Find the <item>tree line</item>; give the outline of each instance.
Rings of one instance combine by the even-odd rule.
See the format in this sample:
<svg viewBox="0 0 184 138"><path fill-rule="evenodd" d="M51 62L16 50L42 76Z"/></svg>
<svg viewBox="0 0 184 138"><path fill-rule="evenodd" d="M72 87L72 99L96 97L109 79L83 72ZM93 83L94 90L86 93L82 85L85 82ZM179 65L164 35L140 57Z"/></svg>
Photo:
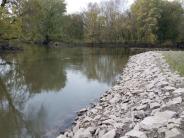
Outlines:
<svg viewBox="0 0 184 138"><path fill-rule="evenodd" d="M86 9L79 13L71 14L66 14L66 5L64 0L2 0L0 11L0 40L10 40L15 39L34 42L41 41L47 43L51 41L55 41L75 43L81 42L94 43L154 43L165 43L184 42L184 5L182 0L166 1L168 0L135 0L133 4L129 7L126 0L109 0L98 3L89 3Z"/></svg>

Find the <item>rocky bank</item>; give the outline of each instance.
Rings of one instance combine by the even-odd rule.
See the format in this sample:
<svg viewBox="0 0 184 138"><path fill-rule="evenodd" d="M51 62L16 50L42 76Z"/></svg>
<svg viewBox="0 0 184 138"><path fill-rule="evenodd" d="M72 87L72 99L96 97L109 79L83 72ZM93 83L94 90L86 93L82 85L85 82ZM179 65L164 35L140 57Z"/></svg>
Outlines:
<svg viewBox="0 0 184 138"><path fill-rule="evenodd" d="M123 71L120 77L115 86L114 86L105 93L93 107L87 109L83 109L79 112L74 125L71 129L68 130L63 134L57 137L60 138L184 138L184 78L180 77L177 73L173 73L160 52L145 52L131 57L127 65Z"/></svg>

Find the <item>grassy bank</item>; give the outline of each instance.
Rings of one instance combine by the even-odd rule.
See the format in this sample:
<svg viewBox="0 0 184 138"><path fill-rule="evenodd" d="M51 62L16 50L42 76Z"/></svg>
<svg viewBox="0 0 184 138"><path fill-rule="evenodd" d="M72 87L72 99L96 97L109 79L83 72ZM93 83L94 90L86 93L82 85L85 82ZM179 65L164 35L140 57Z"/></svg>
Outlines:
<svg viewBox="0 0 184 138"><path fill-rule="evenodd" d="M163 54L166 60L173 70L178 72L180 75L184 76L184 51L164 51Z"/></svg>

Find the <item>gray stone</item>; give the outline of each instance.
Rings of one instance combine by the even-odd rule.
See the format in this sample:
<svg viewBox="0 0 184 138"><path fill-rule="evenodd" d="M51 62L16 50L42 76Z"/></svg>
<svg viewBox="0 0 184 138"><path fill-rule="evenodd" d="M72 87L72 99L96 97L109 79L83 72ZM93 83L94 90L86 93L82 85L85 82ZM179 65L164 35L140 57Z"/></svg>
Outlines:
<svg viewBox="0 0 184 138"><path fill-rule="evenodd" d="M156 109L160 107L160 104L155 102L154 103L150 103L150 108L152 109Z"/></svg>
<svg viewBox="0 0 184 138"><path fill-rule="evenodd" d="M147 107L147 105L143 104L145 105L141 105L135 108L138 110L145 110Z"/></svg>
<svg viewBox="0 0 184 138"><path fill-rule="evenodd" d="M112 119L109 119L104 121L103 120L102 124L108 125L112 125L116 122Z"/></svg>
<svg viewBox="0 0 184 138"><path fill-rule="evenodd" d="M114 129L110 131L103 135L101 138L115 138L116 134L116 130Z"/></svg>
<svg viewBox="0 0 184 138"><path fill-rule="evenodd" d="M178 95L184 94L184 88L178 88L180 89L176 89L173 93L173 94Z"/></svg>
<svg viewBox="0 0 184 138"><path fill-rule="evenodd" d="M92 121L93 119L87 116L83 119L83 123Z"/></svg>
<svg viewBox="0 0 184 138"><path fill-rule="evenodd" d="M88 111L86 110L88 109L84 108L82 109L78 112L77 113L78 116L80 116L84 114L84 113Z"/></svg>
<svg viewBox="0 0 184 138"><path fill-rule="evenodd" d="M167 130L165 133L165 138L184 138L184 135L180 132L182 131L180 131L176 128L171 129L173 130Z"/></svg>
<svg viewBox="0 0 184 138"><path fill-rule="evenodd" d="M122 136L124 137L119 137L122 138L128 138L128 136Z"/></svg>
<svg viewBox="0 0 184 138"><path fill-rule="evenodd" d="M89 130L87 129L82 128L78 130L75 134L73 138L92 138L92 136Z"/></svg>
<svg viewBox="0 0 184 138"><path fill-rule="evenodd" d="M138 111L135 111L134 113L134 117L137 119L143 119L145 116L145 112L142 110Z"/></svg>
<svg viewBox="0 0 184 138"><path fill-rule="evenodd" d="M125 136L136 138L147 138L147 137L144 132L142 132L137 130L133 130L125 134Z"/></svg>
<svg viewBox="0 0 184 138"><path fill-rule="evenodd" d="M169 85L169 83L165 81L161 81L159 84L161 88Z"/></svg>
<svg viewBox="0 0 184 138"><path fill-rule="evenodd" d="M56 138L66 138L66 136L65 135L61 135Z"/></svg>
<svg viewBox="0 0 184 138"><path fill-rule="evenodd" d="M121 103L121 109L126 110L128 109L128 104L127 103L123 103L122 105Z"/></svg>
<svg viewBox="0 0 184 138"><path fill-rule="evenodd" d="M166 104L168 106L182 103L182 98L180 97L176 97L178 98L175 98L170 101Z"/></svg>
<svg viewBox="0 0 184 138"><path fill-rule="evenodd" d="M149 99L144 99L140 102L143 104L146 104L151 102L151 100Z"/></svg>
<svg viewBox="0 0 184 138"><path fill-rule="evenodd" d="M165 91L173 91L177 88L171 86L167 86L162 89Z"/></svg>
<svg viewBox="0 0 184 138"><path fill-rule="evenodd" d="M65 135L61 135L57 138L101 138L113 138L117 137L122 136L121 138L146 138L152 134L156 129L157 131L155 137L159 136L165 138L165 133L167 138L184 138L184 132L175 128L179 128L183 130L183 125L184 112L182 113L182 107L174 109L178 113L176 117L176 112L170 111L162 111L167 109L173 109L173 106L169 107L170 105L181 104L182 102L182 97L178 97L184 94L184 88L177 89L171 86L180 87L181 80L180 76L172 73L167 65L165 60L163 60L161 54L156 52L147 52L145 53L139 54L130 58L129 62L121 75L121 79L114 87L110 89L100 98L99 103L97 103L91 108L81 110L81 116L78 117L75 122L76 124L69 132L65 132ZM123 136L126 131L133 128L124 136ZM161 65L161 68L157 65ZM149 115L151 116L144 118ZM166 102L170 99L168 103Z"/></svg>
<svg viewBox="0 0 184 138"><path fill-rule="evenodd" d="M104 129L100 130L100 128L98 132L98 137L101 138L106 132L106 130Z"/></svg>
<svg viewBox="0 0 184 138"><path fill-rule="evenodd" d="M150 130L156 128L158 128L162 126L166 125L166 124L169 120L170 119L176 115L176 112L170 111L166 111L162 112L158 112L154 114L156 115L148 117L143 120L140 124L140 127L146 130Z"/></svg>

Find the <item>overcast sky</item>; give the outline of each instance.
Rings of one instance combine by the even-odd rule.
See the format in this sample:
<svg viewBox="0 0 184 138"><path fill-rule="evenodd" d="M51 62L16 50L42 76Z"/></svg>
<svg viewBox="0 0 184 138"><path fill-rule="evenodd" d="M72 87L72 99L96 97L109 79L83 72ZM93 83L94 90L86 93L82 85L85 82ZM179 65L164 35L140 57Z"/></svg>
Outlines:
<svg viewBox="0 0 184 138"><path fill-rule="evenodd" d="M67 13L71 13L78 12L82 9L86 7L87 3L92 2L98 2L102 0L65 0L67 5Z"/></svg>
<svg viewBox="0 0 184 138"><path fill-rule="evenodd" d="M91 2L98 2L98 3L102 1L107 1L105 0L65 0L65 1L67 5L67 13L70 13L79 12L83 9L86 8L88 3ZM128 5L131 5L132 4L134 0L126 0L128 1ZM0 0L0 4L1 2L3 0ZM168 0L171 1L173 0Z"/></svg>
<svg viewBox="0 0 184 138"><path fill-rule="evenodd" d="M67 13L70 13L79 12L83 9L86 8L88 3L91 2L98 2L98 3L102 1L107 1L105 0L65 0L65 2L67 5ZM133 0L127 0L129 4L133 2L131 1L135 1ZM3 0L0 0L0 4L1 2Z"/></svg>
<svg viewBox="0 0 184 138"><path fill-rule="evenodd" d="M83 9L86 8L87 4L90 2L97 2L106 1L104 0L65 0L67 5L67 13L70 13L79 12ZM132 3L133 0L128 0L129 5L131 3Z"/></svg>

